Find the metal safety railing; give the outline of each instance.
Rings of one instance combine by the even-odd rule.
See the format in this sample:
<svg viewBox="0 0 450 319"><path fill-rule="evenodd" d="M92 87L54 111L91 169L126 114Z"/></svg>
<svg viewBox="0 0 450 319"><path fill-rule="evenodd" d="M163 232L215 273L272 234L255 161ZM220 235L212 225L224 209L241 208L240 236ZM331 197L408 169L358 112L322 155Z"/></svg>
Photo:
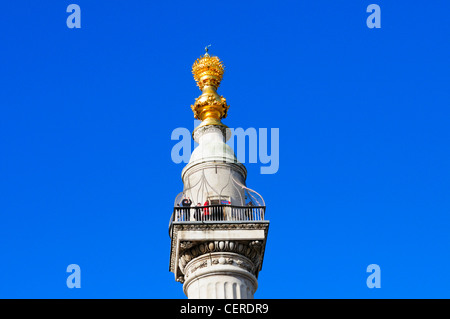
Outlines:
<svg viewBox="0 0 450 319"><path fill-rule="evenodd" d="M206 221L260 221L264 220L265 206L243 206L221 205L209 205L207 206L175 207L172 216L172 221L181 222Z"/></svg>

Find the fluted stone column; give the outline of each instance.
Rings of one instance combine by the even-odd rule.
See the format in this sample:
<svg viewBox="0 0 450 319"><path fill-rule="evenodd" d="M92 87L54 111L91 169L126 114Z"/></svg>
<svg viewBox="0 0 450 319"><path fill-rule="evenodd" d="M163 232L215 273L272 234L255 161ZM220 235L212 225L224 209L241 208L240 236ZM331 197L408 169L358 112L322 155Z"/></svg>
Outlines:
<svg viewBox="0 0 450 319"><path fill-rule="evenodd" d="M205 254L193 259L186 265L185 272L185 280L183 288L185 293L189 299L253 299L253 295L257 287L257 280L251 271L254 266L252 262L248 258L236 253L227 253L217 253Z"/></svg>

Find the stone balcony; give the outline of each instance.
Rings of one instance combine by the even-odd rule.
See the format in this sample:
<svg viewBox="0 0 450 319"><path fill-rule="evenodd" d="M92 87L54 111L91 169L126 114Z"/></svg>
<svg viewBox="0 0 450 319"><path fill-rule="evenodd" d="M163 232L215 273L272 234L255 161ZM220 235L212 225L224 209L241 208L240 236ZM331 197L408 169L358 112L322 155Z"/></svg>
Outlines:
<svg viewBox="0 0 450 319"><path fill-rule="evenodd" d="M269 221L265 219L265 206L243 206L221 205L210 205L207 206L175 207L169 225L169 234L171 238L170 264L169 270L174 273L176 280L183 283L204 267L209 268L215 265L232 268L247 274L247 280L257 279L259 271L261 270L269 225ZM211 257L204 260L205 255ZM202 263L196 265L201 259Z"/></svg>

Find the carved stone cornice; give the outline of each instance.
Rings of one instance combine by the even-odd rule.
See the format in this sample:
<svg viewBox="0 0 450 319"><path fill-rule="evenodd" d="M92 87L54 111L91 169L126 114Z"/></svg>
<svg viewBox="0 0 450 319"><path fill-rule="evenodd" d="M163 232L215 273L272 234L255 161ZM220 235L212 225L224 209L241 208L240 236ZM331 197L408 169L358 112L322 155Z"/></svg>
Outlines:
<svg viewBox="0 0 450 319"><path fill-rule="evenodd" d="M191 261L204 255L210 255L216 253L234 253L248 259L252 264L250 272L257 278L258 274L261 269L264 256L265 246L269 224L268 220L258 222L225 222L219 223L197 222L174 222L171 227L171 253L169 270L175 274L177 281L184 282L184 274L186 270L186 265ZM209 234L204 239L186 240L178 235L182 233L187 234L197 233L204 234ZM239 238L212 238L214 233L223 233L224 230L227 234L232 233L237 234ZM261 235L256 239L241 237L241 235L250 233L254 231L260 232ZM238 261L234 264L238 265Z"/></svg>
<svg viewBox="0 0 450 319"><path fill-rule="evenodd" d="M252 266L250 272L257 276L257 267L259 266L262 248L262 241L229 241L225 240L223 241L214 241L197 243L189 242L181 242L179 247L184 247L184 251L179 256L179 266L182 273L185 273L185 266L193 259L201 255L216 252L233 252L246 257L252 262Z"/></svg>
<svg viewBox="0 0 450 319"><path fill-rule="evenodd" d="M197 142L199 142L200 137L204 134L211 132L213 132L220 131L223 136L227 139L228 139L231 134L230 129L227 127L223 125L208 125L206 126L200 126L195 129L192 134L193 139Z"/></svg>

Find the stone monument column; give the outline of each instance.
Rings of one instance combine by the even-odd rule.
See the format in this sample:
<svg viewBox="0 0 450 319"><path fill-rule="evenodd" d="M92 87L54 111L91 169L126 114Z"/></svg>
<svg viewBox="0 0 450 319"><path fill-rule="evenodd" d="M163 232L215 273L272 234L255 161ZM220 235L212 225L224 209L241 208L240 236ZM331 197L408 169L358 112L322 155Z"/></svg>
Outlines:
<svg viewBox="0 0 450 319"><path fill-rule="evenodd" d="M258 275L262 265L269 224L265 217L265 204L263 198L245 185L247 172L244 165L237 160L233 150L225 143L229 137L227 128L220 120L226 117L228 109L225 98L218 95L216 91L220 84L224 71L222 63L216 56L212 57L207 53L193 64L193 74L202 93L191 107L195 117L203 122L193 131L193 137L199 144L192 154L189 162L183 170L182 175L184 186L183 191L176 197L173 214L170 221L169 232L171 239L170 266L169 270L174 273L175 279L183 284L183 291L189 299L252 299L258 287Z"/></svg>

